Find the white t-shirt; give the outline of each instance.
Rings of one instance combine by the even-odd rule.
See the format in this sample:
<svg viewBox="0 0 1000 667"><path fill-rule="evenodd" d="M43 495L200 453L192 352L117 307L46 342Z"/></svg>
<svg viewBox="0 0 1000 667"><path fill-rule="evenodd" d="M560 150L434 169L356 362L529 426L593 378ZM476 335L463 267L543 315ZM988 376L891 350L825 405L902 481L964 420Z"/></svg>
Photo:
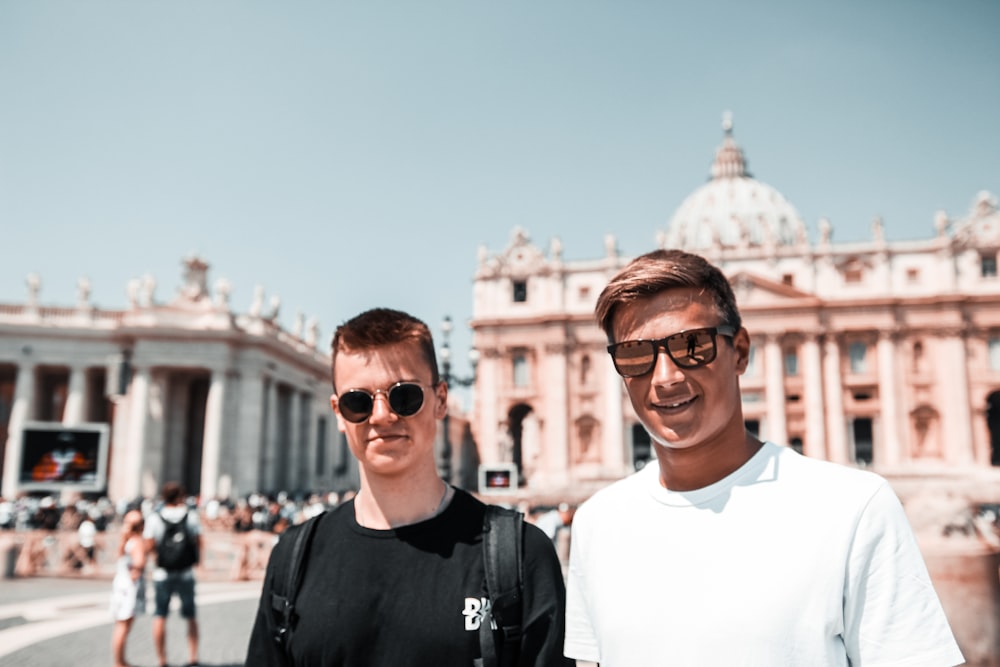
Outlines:
<svg viewBox="0 0 1000 667"><path fill-rule="evenodd" d="M610 667L799 666L895 665L938 667L960 664L962 659L900 503L887 482L875 474L802 456L790 449L767 443L741 468L716 484L691 492L670 492L659 484L659 467L655 464L599 492L580 507L573 521L567 596L566 655Z"/></svg>

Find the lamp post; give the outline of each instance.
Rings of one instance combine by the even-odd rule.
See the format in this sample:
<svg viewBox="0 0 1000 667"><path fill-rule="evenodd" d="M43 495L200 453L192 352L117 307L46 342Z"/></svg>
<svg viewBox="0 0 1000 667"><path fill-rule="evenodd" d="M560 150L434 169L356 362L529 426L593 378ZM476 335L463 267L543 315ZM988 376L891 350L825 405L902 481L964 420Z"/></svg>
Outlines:
<svg viewBox="0 0 1000 667"><path fill-rule="evenodd" d="M454 386L470 387L475 383L475 371L478 360L478 350L470 349L469 357L473 372L471 376L465 377L457 377L451 373L451 360L450 335L453 329L453 325L450 315L445 315L441 323L442 343L439 351L441 380L446 383L449 389ZM446 482L451 483L453 474L452 467L452 447L450 437L450 418L449 411L446 405L446 411L442 421L442 435L439 453L438 470L440 475Z"/></svg>

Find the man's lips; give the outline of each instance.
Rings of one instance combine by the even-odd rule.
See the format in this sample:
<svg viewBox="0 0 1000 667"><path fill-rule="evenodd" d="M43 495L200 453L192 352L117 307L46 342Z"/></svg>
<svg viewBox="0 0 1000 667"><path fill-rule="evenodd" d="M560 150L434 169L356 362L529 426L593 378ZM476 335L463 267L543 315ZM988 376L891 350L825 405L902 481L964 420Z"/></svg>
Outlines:
<svg viewBox="0 0 1000 667"><path fill-rule="evenodd" d="M385 442L399 440L404 438L407 436L402 433L373 433L368 439L369 442L381 441Z"/></svg>
<svg viewBox="0 0 1000 667"><path fill-rule="evenodd" d="M686 407L695 401L698 397L695 395L687 395L682 397L677 397L657 400L653 405L658 409L663 410L674 410Z"/></svg>

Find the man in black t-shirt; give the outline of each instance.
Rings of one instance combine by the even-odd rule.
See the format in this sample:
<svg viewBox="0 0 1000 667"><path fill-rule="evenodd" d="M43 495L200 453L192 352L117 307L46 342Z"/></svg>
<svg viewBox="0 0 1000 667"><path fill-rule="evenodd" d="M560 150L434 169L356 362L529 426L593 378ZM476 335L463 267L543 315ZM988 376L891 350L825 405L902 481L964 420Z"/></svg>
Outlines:
<svg viewBox="0 0 1000 667"><path fill-rule="evenodd" d="M485 505L468 494L447 484L438 474L433 453L438 423L447 409L447 385L439 378L431 333L424 323L400 311L374 308L339 326L333 339L333 409L359 467L362 488L354 498L321 517L306 556L305 573L295 601L296 620L286 650L274 641L275 622L270 594L277 571L288 567L296 527L280 540L269 563L245 665L249 667L268 665L304 665L386 667L403 665L474 666L481 658L479 629L489 606L482 552ZM565 591L560 565L550 541L538 528L525 524L522 629L518 665L540 667L574 665L562 655Z"/></svg>

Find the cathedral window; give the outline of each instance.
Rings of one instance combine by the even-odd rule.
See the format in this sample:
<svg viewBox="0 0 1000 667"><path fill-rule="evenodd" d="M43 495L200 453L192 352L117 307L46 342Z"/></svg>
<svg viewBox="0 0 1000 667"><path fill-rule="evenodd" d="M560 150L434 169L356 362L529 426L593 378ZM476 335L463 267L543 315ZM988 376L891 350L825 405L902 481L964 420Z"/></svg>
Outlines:
<svg viewBox="0 0 1000 667"><path fill-rule="evenodd" d="M513 302L518 303L526 302L527 298L527 280L514 280L512 284L513 288L512 296Z"/></svg>
<svg viewBox="0 0 1000 667"><path fill-rule="evenodd" d="M852 458L856 464L862 467L869 465L873 462L874 438L873 420L870 418L863 418L859 417L852 420L851 434L853 437Z"/></svg>
<svg viewBox="0 0 1000 667"><path fill-rule="evenodd" d="M756 345L751 343L748 353L748 361L745 373L746 376L751 377L757 375L756 356Z"/></svg>
<svg viewBox="0 0 1000 667"><path fill-rule="evenodd" d="M925 352L923 342L918 340L913 343L912 352L912 372L917 374L924 372L925 356Z"/></svg>
<svg viewBox="0 0 1000 667"><path fill-rule="evenodd" d="M1000 371L1000 336L993 335L989 338L988 345L989 366L990 370L996 371Z"/></svg>
<svg viewBox="0 0 1000 667"><path fill-rule="evenodd" d="M513 380L514 387L528 387L528 364L526 355L522 353L517 353L512 357Z"/></svg>
<svg viewBox="0 0 1000 667"><path fill-rule="evenodd" d="M862 374L867 372L867 346L864 342L856 341L850 344L849 349L849 357L850 369L852 373Z"/></svg>
<svg viewBox="0 0 1000 667"><path fill-rule="evenodd" d="M799 371L797 351L793 349L789 349L784 351L784 368L786 376L797 376Z"/></svg>
<svg viewBox="0 0 1000 667"><path fill-rule="evenodd" d="M997 258L996 254L988 255L981 255L981 276L985 278L993 278L997 277Z"/></svg>

